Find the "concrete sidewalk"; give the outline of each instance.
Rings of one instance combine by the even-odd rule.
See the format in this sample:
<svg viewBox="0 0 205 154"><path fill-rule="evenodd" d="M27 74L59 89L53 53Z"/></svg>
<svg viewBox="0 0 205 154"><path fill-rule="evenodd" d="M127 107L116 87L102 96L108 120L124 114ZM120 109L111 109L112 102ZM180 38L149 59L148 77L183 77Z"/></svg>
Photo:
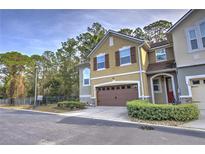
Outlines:
<svg viewBox="0 0 205 154"><path fill-rule="evenodd" d="M205 131L205 110L200 110L200 116L198 120L195 120L182 125L182 127L193 128L200 129L204 129Z"/></svg>

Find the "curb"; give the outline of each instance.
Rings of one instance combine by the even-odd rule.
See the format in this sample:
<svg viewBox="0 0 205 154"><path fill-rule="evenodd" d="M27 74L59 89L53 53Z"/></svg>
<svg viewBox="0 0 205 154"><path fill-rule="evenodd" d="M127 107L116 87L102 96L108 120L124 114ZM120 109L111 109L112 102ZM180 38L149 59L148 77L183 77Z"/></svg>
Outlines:
<svg viewBox="0 0 205 154"><path fill-rule="evenodd" d="M134 124L144 126L144 125L153 127L174 129L183 130L196 131L205 132L205 129L191 127L177 126L172 126L164 125L154 124L139 122L127 121L123 120L122 122L122 120L110 119L105 119L89 117L90 116L85 117L81 116L78 116L76 117L87 118L98 120L101 120L117 122L130 124ZM11 110L24 111L37 113L41 113L53 115L57 115L67 117L73 117L72 113L76 113L79 111L72 111L68 113L70 114L60 113L56 113L43 111L39 111L27 109L19 109L4 107L0 107L0 109L6 109Z"/></svg>

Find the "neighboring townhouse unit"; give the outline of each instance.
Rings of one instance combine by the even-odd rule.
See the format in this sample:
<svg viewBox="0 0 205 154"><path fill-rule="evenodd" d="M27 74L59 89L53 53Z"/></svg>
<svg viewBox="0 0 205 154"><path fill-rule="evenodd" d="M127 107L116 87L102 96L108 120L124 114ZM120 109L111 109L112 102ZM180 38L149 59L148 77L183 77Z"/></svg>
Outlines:
<svg viewBox="0 0 205 154"><path fill-rule="evenodd" d="M80 100L95 105L118 106L125 106L128 100L139 99L149 99L154 103L171 103L177 100L176 85L176 71L172 46L166 41L149 45L145 41L109 30L102 40L97 45L89 55L90 60L89 64L87 63L79 65L80 75ZM90 81L86 81L87 74L90 70Z"/></svg>
<svg viewBox="0 0 205 154"><path fill-rule="evenodd" d="M149 65L147 70L146 71L148 82L149 87L149 92L151 97L151 101L154 103L172 103L177 101L178 100L177 91L177 85L176 68L174 56L173 47L168 41L161 41L163 42L155 43L150 45L150 49L148 51L148 57Z"/></svg>
<svg viewBox="0 0 205 154"><path fill-rule="evenodd" d="M168 30L168 37L171 43L173 42L175 58L177 67L177 73L178 71L177 78L178 76L179 94L180 100L183 102L190 102L191 100L200 102L199 107L205 109L205 10L191 10L186 14L175 24Z"/></svg>

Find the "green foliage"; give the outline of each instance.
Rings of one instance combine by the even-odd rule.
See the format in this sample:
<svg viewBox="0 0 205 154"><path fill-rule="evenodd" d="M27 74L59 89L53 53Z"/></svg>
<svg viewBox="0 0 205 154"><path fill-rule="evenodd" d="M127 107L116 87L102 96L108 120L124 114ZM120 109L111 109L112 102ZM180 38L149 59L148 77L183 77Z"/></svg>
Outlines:
<svg viewBox="0 0 205 154"><path fill-rule="evenodd" d="M72 110L79 109L85 109L85 104L78 101L62 101L64 102L59 102L57 103L57 107L58 107L62 109L68 109Z"/></svg>
<svg viewBox="0 0 205 154"><path fill-rule="evenodd" d="M78 42L78 46L77 48L80 53L81 59L81 61L86 61L88 57L87 57L88 55L91 51L102 38L105 34L106 33L106 29L100 24L96 22L97 23L93 23L92 26L87 28L87 32L83 33L76 37L76 38Z"/></svg>
<svg viewBox="0 0 205 154"><path fill-rule="evenodd" d="M123 34L124 34L140 39L144 40L148 37L146 37L146 33L139 27L135 29L123 28L122 30L121 28L119 32Z"/></svg>
<svg viewBox="0 0 205 154"><path fill-rule="evenodd" d="M160 20L155 22L154 22L144 27L143 30L144 30L148 37L147 39L150 41L155 42L159 42L165 40L166 40L166 32L172 25L172 23L168 21L164 20Z"/></svg>
<svg viewBox="0 0 205 154"><path fill-rule="evenodd" d="M11 98L11 104L14 104L13 99L18 96L17 90L18 91L23 91L24 94L24 77L23 75L28 67L32 66L33 62L31 58L18 52L6 52L8 53L0 54L0 60L2 67L0 67L0 72L3 72L5 76L5 81L6 92L8 97ZM19 83L21 83L21 86L19 86ZM21 94L20 94L21 96L23 95Z"/></svg>
<svg viewBox="0 0 205 154"><path fill-rule="evenodd" d="M198 119L199 115L199 111L196 105L192 104L182 104L176 105L158 104L154 104L147 102L149 101L137 100L132 100L134 101L130 101L127 103L128 115L131 117L136 118L144 120L159 120L157 121L165 120L184 121L189 121L194 119Z"/></svg>
<svg viewBox="0 0 205 154"><path fill-rule="evenodd" d="M124 34L129 35L136 38L141 39L147 40L153 42L159 42L165 40L166 40L166 32L172 25L172 23L168 21L164 20L161 20L154 22L144 27L143 30L139 27L135 28L137 29L132 29L126 28L120 29L120 31L119 32Z"/></svg>

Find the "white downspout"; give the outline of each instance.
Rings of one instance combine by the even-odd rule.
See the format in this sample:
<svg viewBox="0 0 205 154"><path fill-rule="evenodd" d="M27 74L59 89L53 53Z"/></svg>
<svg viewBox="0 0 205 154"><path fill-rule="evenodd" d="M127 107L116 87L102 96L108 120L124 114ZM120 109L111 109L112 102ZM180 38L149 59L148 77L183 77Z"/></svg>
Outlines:
<svg viewBox="0 0 205 154"><path fill-rule="evenodd" d="M144 87L142 73L142 67L141 56L141 52L140 48L146 43L144 43L139 46L138 47L138 57L139 65L140 79L142 91L142 96L141 96L144 101Z"/></svg>

